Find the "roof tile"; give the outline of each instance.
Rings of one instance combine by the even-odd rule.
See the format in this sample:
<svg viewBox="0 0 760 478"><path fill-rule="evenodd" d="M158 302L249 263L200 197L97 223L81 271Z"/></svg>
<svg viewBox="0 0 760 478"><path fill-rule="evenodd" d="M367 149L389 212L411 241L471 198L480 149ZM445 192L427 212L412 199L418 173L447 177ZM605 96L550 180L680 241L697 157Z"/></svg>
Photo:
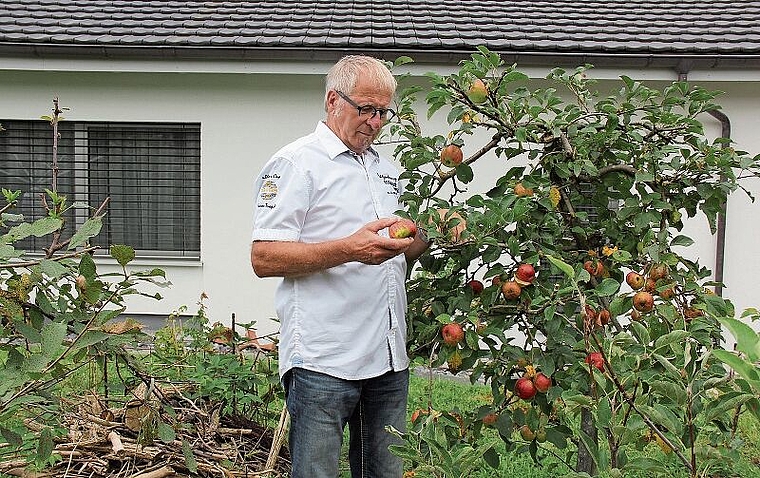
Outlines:
<svg viewBox="0 0 760 478"><path fill-rule="evenodd" d="M171 46L177 51L196 47L252 49L269 48L300 49L309 48L342 49L359 46L370 49L398 49L448 52L470 50L480 45L512 54L536 52L548 53L609 54L623 52L645 56L654 53L689 55L760 55L760 0L630 0L617 2L606 0L479 0L335 0L327 3L322 0L231 0L210 2L206 0L3 0L0 4L0 47L24 45L121 47L125 45L152 48Z"/></svg>

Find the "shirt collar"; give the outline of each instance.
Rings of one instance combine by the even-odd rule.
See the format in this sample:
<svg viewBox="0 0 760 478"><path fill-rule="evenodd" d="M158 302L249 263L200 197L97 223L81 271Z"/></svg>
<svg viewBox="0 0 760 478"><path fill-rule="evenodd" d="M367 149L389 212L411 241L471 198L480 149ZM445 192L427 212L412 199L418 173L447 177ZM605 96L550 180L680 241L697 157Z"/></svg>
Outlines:
<svg viewBox="0 0 760 478"><path fill-rule="evenodd" d="M342 154L346 153L358 158L358 156L349 149L346 146L324 122L320 121L317 125L315 132L331 160L333 160ZM369 159L374 162L379 161L379 155L375 149L371 146L365 153L364 158Z"/></svg>

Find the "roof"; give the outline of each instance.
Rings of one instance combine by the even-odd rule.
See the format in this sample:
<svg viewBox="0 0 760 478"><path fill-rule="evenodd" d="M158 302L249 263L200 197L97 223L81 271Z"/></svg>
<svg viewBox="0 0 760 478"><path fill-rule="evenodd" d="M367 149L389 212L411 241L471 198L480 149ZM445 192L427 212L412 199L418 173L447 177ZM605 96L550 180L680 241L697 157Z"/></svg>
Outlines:
<svg viewBox="0 0 760 478"><path fill-rule="evenodd" d="M284 0L237 1L163 0L3 0L0 4L0 55L74 55L242 58L315 58L357 51L391 57L403 54L455 61L470 54L481 44L498 53L536 61L548 56L555 64L558 57L613 59L644 63L698 61L712 67L760 64L760 1L748 0L480 0Z"/></svg>

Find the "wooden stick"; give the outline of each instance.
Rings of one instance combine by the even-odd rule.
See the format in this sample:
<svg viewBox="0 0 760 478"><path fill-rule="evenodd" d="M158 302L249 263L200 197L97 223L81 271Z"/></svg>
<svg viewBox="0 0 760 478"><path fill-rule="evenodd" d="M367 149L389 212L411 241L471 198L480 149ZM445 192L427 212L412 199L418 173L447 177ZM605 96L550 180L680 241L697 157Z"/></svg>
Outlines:
<svg viewBox="0 0 760 478"><path fill-rule="evenodd" d="M284 403L282 410L278 426L275 432L267 461L265 466L265 470L272 470L279 455L279 452L285 438L289 415L288 414L287 406Z"/></svg>
<svg viewBox="0 0 760 478"><path fill-rule="evenodd" d="M124 452L125 449L120 437L115 431L111 431L106 438L111 442L112 446L113 452L118 455Z"/></svg>
<svg viewBox="0 0 760 478"><path fill-rule="evenodd" d="M167 465L160 468L149 472L143 473L139 473L131 475L130 478L162 478L170 476L174 474L175 472L173 468Z"/></svg>

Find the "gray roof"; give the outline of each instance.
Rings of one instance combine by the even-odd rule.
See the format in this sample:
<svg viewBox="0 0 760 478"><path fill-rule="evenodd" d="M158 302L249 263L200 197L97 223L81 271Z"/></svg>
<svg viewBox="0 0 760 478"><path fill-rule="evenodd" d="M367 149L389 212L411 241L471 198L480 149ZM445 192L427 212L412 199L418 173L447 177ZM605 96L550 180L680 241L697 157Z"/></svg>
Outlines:
<svg viewBox="0 0 760 478"><path fill-rule="evenodd" d="M392 58L402 54L452 63L472 53L479 44L518 60L539 63L565 58L596 63L607 61L649 65L699 62L709 67L760 66L760 1L748 0L479 0L311 0L211 1L189 0L2 0L0 7L0 55L69 55L189 57L257 59L300 59L332 57L356 50Z"/></svg>

